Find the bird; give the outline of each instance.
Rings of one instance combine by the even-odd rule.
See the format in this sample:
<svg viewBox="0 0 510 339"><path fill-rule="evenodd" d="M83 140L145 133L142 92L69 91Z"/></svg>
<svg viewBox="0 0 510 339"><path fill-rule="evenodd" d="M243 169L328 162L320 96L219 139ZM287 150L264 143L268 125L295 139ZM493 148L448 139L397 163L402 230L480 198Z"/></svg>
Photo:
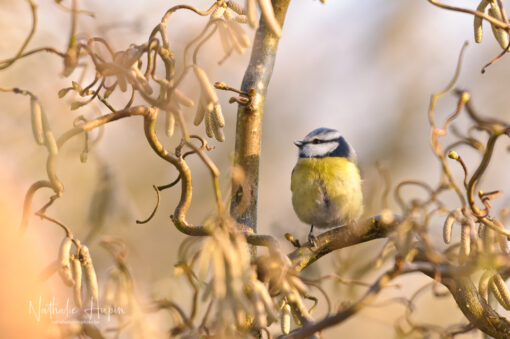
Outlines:
<svg viewBox="0 0 510 339"><path fill-rule="evenodd" d="M357 157L355 151L338 130L327 128L317 128L306 135L304 139L293 143L299 148L298 159L291 176L292 205L299 219L303 222L310 225L310 231L308 235L308 241L314 248L316 244L316 238L313 233L314 227L321 228L330 228L336 226L354 224L363 212L363 199L360 172L357 165Z"/></svg>

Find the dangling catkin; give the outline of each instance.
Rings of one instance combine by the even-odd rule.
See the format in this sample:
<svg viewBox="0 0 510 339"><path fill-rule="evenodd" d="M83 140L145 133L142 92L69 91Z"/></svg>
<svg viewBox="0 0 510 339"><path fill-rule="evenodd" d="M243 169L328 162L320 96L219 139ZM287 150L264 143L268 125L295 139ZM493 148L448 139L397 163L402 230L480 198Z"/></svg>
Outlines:
<svg viewBox="0 0 510 339"><path fill-rule="evenodd" d="M508 33L506 32L502 29L495 26L491 24L492 31L494 36L500 45L501 48L506 49L509 43L509 40ZM502 16L499 8L496 4L496 6L489 8L488 12L489 16L490 16L500 21L502 21Z"/></svg>
<svg viewBox="0 0 510 339"><path fill-rule="evenodd" d="M475 42L479 44L482 40L483 34L482 21L483 21L481 17L475 15L474 18L474 34ZM476 11L480 12L485 13L485 11L488 5L489 5L489 1L487 0L482 0L478 6Z"/></svg>
<svg viewBox="0 0 510 339"><path fill-rule="evenodd" d="M44 136L43 113L42 108L40 104L36 98L31 97L31 118L33 135L36 143L40 145L44 144L45 137Z"/></svg>
<svg viewBox="0 0 510 339"><path fill-rule="evenodd" d="M74 284L73 278L71 273L70 252L72 244L72 239L68 237L65 237L62 242L59 249L59 259L58 257L59 267L58 271L64 283L68 286L73 286Z"/></svg>
<svg viewBox="0 0 510 339"><path fill-rule="evenodd" d="M98 294L99 296L97 277L89 251L87 246L82 246L80 252L82 256L82 263L84 274L85 280L85 284L89 295L93 300L96 304L98 301Z"/></svg>
<svg viewBox="0 0 510 339"><path fill-rule="evenodd" d="M73 292L73 296L75 304L78 308L82 308L82 269L80 260L77 258L73 258L71 262L71 268L72 274L74 281Z"/></svg>

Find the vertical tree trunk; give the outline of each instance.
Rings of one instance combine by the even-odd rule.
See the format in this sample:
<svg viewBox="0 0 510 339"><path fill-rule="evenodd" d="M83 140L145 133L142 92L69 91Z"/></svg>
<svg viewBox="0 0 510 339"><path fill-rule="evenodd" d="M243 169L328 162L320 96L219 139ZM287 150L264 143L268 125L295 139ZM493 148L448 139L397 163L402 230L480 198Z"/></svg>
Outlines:
<svg viewBox="0 0 510 339"><path fill-rule="evenodd" d="M259 164L261 141L261 125L268 85L271 77L276 55L279 39L266 24L262 17L254 41L250 62L244 76L240 90L247 92L254 88L256 93L250 106L238 105L234 164L244 171L248 189L245 193L237 183L233 182L232 193L231 212L238 222L249 227L256 232L257 228L257 207L259 172ZM273 9L276 19L282 27L290 0L272 0ZM235 215L244 194L249 194L249 202L246 208Z"/></svg>

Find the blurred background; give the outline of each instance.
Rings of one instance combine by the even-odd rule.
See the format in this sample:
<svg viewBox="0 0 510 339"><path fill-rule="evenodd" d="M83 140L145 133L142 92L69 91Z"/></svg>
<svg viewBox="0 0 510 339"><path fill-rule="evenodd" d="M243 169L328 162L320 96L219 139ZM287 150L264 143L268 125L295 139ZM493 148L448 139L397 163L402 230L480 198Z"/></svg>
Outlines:
<svg viewBox="0 0 510 339"><path fill-rule="evenodd" d="M505 56L481 75L480 68L501 51L488 25L484 25L485 37L480 46L473 42L472 16L438 9L424 0L349 0L321 2L309 0L292 2L288 10L264 113L259 200L259 232L276 236L286 251L292 250L282 236L287 231L303 241L309 229L295 215L291 204L290 175L298 153L293 142L319 126L339 129L356 150L363 177L368 216L380 212L384 182L376 167L377 161L390 173L392 186L404 179L416 179L437 185L440 167L430 150L427 114L430 95L444 89L454 72L459 52L464 41L469 41L457 86L470 91L474 105L483 115L509 120L509 97L510 59ZM129 245L128 261L135 279L137 296L142 303L154 295L167 297L187 308L191 292L183 279L172 276L179 244L185 238L170 222L169 217L179 197L179 187L162 192L160 209L148 224L137 225L135 219L145 219L153 209L156 199L152 186L172 182L177 175L175 170L156 156L145 140L140 117L109 123L101 140L90 153L86 165L79 161L84 139L76 138L61 150L57 172L65 187L65 194L48 210L48 214L69 226L77 237L89 245L101 284L114 260L97 244L101 235L119 236ZM63 300L71 293L55 275L42 285L22 283L36 280L37 274L57 256L57 248L64 235L56 225L32 217L27 231L22 240L16 237L25 193L32 183L45 177L45 150L32 141L28 97L0 92L0 192L3 244L0 248L0 262L3 270L0 281L0 302L9 315L0 317L0 337L11 337L34 330L40 325L28 311L29 301L54 296ZM70 112L71 95L61 100L56 92L80 76L76 70L70 78L62 78L62 59L46 53L23 59L0 73L0 86L27 88L39 97L55 134L59 135L69 129L77 115L93 116L107 110L98 104ZM87 0L80 6L96 13L96 19L80 16L78 32L84 32L84 37L102 36L117 50L145 41L166 10L179 2L175 1L113 1ZM375 241L328 255L304 273L311 278L335 272L343 277L372 282L383 270L373 266L385 241ZM350 320L324 332L325 338L395 338L394 322L406 312L402 304L392 303L378 307L368 307ZM0 60L15 54L30 28L30 11L26 1L2 0L0 4ZM70 25L70 17L52 1L42 0L38 4L38 27L29 49L47 45L66 49ZM223 57L218 38L205 45L197 61L208 73L212 81L222 81L239 88L250 53L235 54L221 67L217 63ZM224 197L229 194L229 174L234 145L236 105L228 105L229 93L219 93L226 120L226 142L210 141L216 148L210 155L220 169ZM191 223L201 224L215 208L209 172L198 159L191 159L194 194L188 218ZM434 299L429 291L418 301L413 320L445 326L466 321L451 298ZM172 49L180 56L186 43L199 33L208 20L183 11L174 14L167 25ZM499 190L509 191L507 140L502 139L481 186L484 191ZM409 296L430 280L418 274L396 280L402 287L386 289L377 300L382 301L398 296ZM333 306L354 300L366 289L326 282ZM158 336L166 336L169 318L164 311L147 315L147 322ZM456 109L456 97L447 94L438 104L436 118L441 122ZM185 81L184 90L193 99L198 99L198 85L190 78ZM472 169L477 163L478 155L466 149L459 149L460 153ZM34 209L44 204L49 197L50 191L39 191L34 200ZM431 238L441 245L442 220L438 219ZM325 315L325 303L318 290L312 290L322 302L314 315L317 319ZM166 147L175 146L177 138L164 138L161 125L159 131ZM474 9L479 3L465 0L451 3ZM420 197L422 190L405 189L406 198ZM496 208L508 206L508 195L495 201ZM186 1L200 8L207 8L211 1ZM461 117L457 123L460 130L469 126L467 118ZM113 97L112 102L122 105L127 98ZM480 338L480 333L468 333L465 338ZM398 212L391 194L388 205ZM187 115L190 125L195 111L190 109ZM461 170L453 165L456 176L461 179ZM201 127L190 130L205 135ZM368 264L368 273L360 275ZM247 27L250 37L255 33Z"/></svg>

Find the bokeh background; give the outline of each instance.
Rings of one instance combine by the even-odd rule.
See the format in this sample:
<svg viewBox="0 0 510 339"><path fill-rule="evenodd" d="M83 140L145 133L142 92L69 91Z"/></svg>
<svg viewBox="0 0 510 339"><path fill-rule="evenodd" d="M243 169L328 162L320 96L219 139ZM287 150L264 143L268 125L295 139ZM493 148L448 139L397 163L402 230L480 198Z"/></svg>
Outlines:
<svg viewBox="0 0 510 339"><path fill-rule="evenodd" d="M479 46L473 43L472 19L469 15L441 10L422 0L349 0L321 2L295 0L290 5L267 98L263 127L259 201L259 232L276 236L286 250L292 250L282 237L286 231L303 240L309 229L296 218L291 205L290 176L297 154L293 142L317 127L331 127L340 130L357 151L364 182L368 216L380 212L384 183L376 168L377 161L389 172L393 186L404 178L422 180L434 185L439 180L439 166L430 149L427 113L430 95L443 89L452 77L463 41L469 41L457 86L470 91L475 105L482 114L509 120L509 58L503 58L482 75L480 69L501 50L485 24L485 39ZM137 296L142 303L154 295L167 297L186 307L192 292L183 279L172 276L178 245L185 237L174 228L168 218L180 195L177 187L163 192L161 205L154 219L145 225L137 225L134 220L146 218L152 210L156 198L151 186L168 183L176 177L176 171L154 154L145 140L140 117L108 124L100 143L94 147L85 165L79 160L83 139L77 138L63 147L58 164L58 175L65 185L65 193L47 213L70 227L79 239L87 238L101 282L113 263L112 259L97 243L102 234L119 236L130 246L128 260L136 281ZM0 296L4 315L0 319L0 337L35 337L40 325L28 311L29 300L52 296L63 299L70 293L56 276L41 285L22 283L36 280L37 273L54 259L63 234L56 226L33 217L23 240L16 237L25 192L31 183L45 177L45 150L32 141L28 97L0 92L0 192L2 229ZM131 43L143 43L168 8L177 1L113 1L87 0L81 6L96 13L96 18L80 17L79 30L89 36L103 36L116 49L125 49ZM50 54L40 54L20 61L0 74L0 86L27 88L39 97L57 136L69 129L76 115L95 116L98 108L90 107L70 112L71 96L58 100L57 91L79 77L77 71L69 78L61 78L62 60ZM368 307L352 319L324 332L325 338L390 338L395 337L393 323L406 311L399 303L376 307ZM368 265L369 271L360 279L370 282L382 271L373 265L385 241L374 242L328 255L304 273L311 278L335 272L352 279ZM0 4L0 60L13 56L30 28L30 13L26 1L2 0ZM37 33L28 48L49 45L63 50L67 44L70 16L48 0L40 0ZM235 88L240 85L250 54L234 55L222 66L217 65L222 56L219 40L213 39L199 56L199 64L206 69L212 81L223 81ZM189 161L193 172L194 199L188 217L191 222L199 224L215 209L208 170L198 159ZM419 301L413 320L445 326L465 320L450 298L436 299L428 291ZM228 93L219 93L227 121L225 143L210 142L217 147L210 155L222 172L222 191L228 196L230 167L234 144L236 105L228 105ZM186 43L201 31L207 20L182 11L172 16L167 28L173 48L179 56ZM494 159L482 184L484 191L498 189L509 192L507 140L501 140ZM383 301L399 295L408 296L429 280L419 275L397 279L402 288L385 290L377 300ZM334 306L354 300L365 289L326 282ZM147 315L147 322L159 336L165 337L170 317L162 312ZM455 98L448 94L437 106L437 119L441 121L455 110ZM198 85L190 78L185 83L185 93L198 99ZM459 151L469 165L474 166L479 156L465 149ZM34 206L42 206L50 196L48 191L36 195ZM442 223L439 218L432 236L439 245ZM475 9L477 0L451 2ZM503 195L495 204L498 209L508 205L508 197ZM408 198L420 197L421 191L409 189L404 192ZM325 315L324 301L314 289L321 300L316 319ZM176 138L161 137L168 148L176 144ZM211 1L187 1L205 9ZM469 125L467 119L459 118L458 125L461 130ZM391 195L388 205L398 211ZM481 337L480 333L470 333L464 337ZM194 110L187 112L190 123ZM191 131L204 134L201 127ZM454 166L459 179L462 172ZM125 98L113 98L120 104Z"/></svg>

